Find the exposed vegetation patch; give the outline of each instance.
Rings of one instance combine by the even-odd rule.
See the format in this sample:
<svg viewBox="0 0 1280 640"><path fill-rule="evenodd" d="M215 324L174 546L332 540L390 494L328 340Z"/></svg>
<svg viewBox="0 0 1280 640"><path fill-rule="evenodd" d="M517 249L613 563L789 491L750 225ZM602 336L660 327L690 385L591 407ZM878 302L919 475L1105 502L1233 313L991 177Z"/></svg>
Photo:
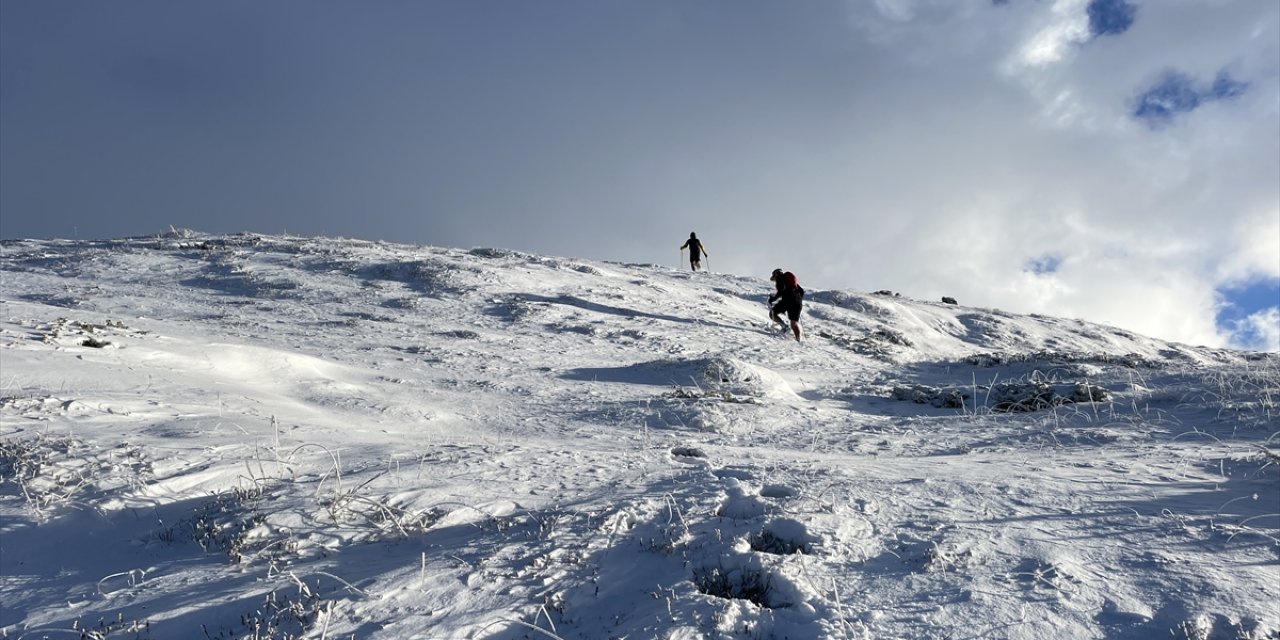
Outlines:
<svg viewBox="0 0 1280 640"><path fill-rule="evenodd" d="M1099 386L1086 383L1056 385L1037 381L1000 383L967 387L957 386L936 387L928 385L898 385L893 388L891 396L894 400L925 404L940 408L965 409L974 410L979 407L1002 413L1019 413L1036 411L1073 403L1104 402L1110 397L1109 391Z"/></svg>
<svg viewBox="0 0 1280 640"><path fill-rule="evenodd" d="M695 447L678 446L671 449L671 454L676 457L699 458L705 458L706 454L702 450Z"/></svg>
<svg viewBox="0 0 1280 640"><path fill-rule="evenodd" d="M826 330L820 330L816 332L817 336L827 339L837 346L860 354L883 359L887 359L895 353L905 348L913 347L912 341L902 334L887 328L878 328L865 335L853 336Z"/></svg>
<svg viewBox="0 0 1280 640"><path fill-rule="evenodd" d="M1081 364L1118 365L1130 368L1143 368L1154 369L1163 367L1162 363L1137 354L1113 355L1047 351L1037 351L1024 353L993 352L972 355L961 359L964 364L986 368L1018 364Z"/></svg>
<svg viewBox="0 0 1280 640"><path fill-rule="evenodd" d="M250 611L241 615L239 628L224 628L214 629L204 626L204 635L209 640L303 640L313 636L312 631L319 627L324 617L332 613L333 603L320 598L307 584L299 580L296 589L274 590L266 594Z"/></svg>
<svg viewBox="0 0 1280 640"><path fill-rule="evenodd" d="M477 340L481 338L480 334L472 330L460 329L441 332L438 335L445 337L469 340Z"/></svg>
<svg viewBox="0 0 1280 640"><path fill-rule="evenodd" d="M257 483L246 489L239 489L216 495L212 499L196 510L195 514L171 527L164 528L156 534L157 539L167 543L174 543L186 540L193 542L207 552L225 553L231 564L240 564L246 553L251 553L268 544L277 548L277 553L290 553L296 549L296 542L265 541L259 540L256 545L249 541L249 532L266 522L266 515L260 506L269 496Z"/></svg>
<svg viewBox="0 0 1280 640"><path fill-rule="evenodd" d="M67 318L58 318L51 322L38 328L40 340L46 344L75 345L97 348L102 348L111 344L106 336L119 335L139 336L146 335L146 331L132 331L120 320L107 320L102 324L68 320Z"/></svg>
<svg viewBox="0 0 1280 640"><path fill-rule="evenodd" d="M1177 640L1275 640L1280 634L1270 631L1255 619L1235 620L1230 616L1218 615L1201 615L1192 619L1183 621L1170 630L1169 636Z"/></svg>
<svg viewBox="0 0 1280 640"><path fill-rule="evenodd" d="M745 600L765 608L775 608L773 601L773 582L771 574L761 569L745 568L725 569L717 566L694 569L693 582L701 593L720 598Z"/></svg>
<svg viewBox="0 0 1280 640"><path fill-rule="evenodd" d="M19 497L38 520L47 520L59 510L71 506L82 493L92 493L114 484L138 485L151 475L151 463L140 448L125 444L103 451L95 451L76 438L65 435L42 434L31 438L18 438L0 441L0 499Z"/></svg>

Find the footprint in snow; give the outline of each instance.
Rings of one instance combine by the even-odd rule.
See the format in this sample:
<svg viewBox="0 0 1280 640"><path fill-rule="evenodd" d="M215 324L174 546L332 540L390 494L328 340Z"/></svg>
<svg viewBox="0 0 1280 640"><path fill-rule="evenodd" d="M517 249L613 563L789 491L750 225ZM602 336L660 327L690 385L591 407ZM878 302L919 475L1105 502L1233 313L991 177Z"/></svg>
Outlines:
<svg viewBox="0 0 1280 640"><path fill-rule="evenodd" d="M725 492L715 513L718 515L736 520L750 520L763 516L771 510L769 505L763 502L747 484L735 478L727 478Z"/></svg>
<svg viewBox="0 0 1280 640"><path fill-rule="evenodd" d="M749 541L751 549L760 552L775 555L811 554L815 545L819 544L822 540L817 536L810 534L807 527L802 523L793 519L781 518L766 523L759 532L750 536Z"/></svg>
<svg viewBox="0 0 1280 640"><path fill-rule="evenodd" d="M759 494L764 497L781 499L794 497L798 495L798 491L791 487L780 484L765 484Z"/></svg>

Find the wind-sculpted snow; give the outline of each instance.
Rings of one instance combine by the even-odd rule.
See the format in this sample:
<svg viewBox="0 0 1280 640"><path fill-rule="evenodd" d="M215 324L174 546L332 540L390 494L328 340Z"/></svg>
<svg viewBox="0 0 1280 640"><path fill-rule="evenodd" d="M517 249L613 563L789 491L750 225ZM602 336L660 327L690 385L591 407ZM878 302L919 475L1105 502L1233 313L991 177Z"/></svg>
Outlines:
<svg viewBox="0 0 1280 640"><path fill-rule="evenodd" d="M352 240L175 231L161 236L100 241L25 240L0 243L0 547L0 636L8 638L485 638L839 639L874 638L1262 639L1280 637L1280 357L1170 343L1087 322L847 291L809 291L800 344L767 319L767 267L755 277L689 271L684 268L540 256L497 248L449 249Z"/></svg>
<svg viewBox="0 0 1280 640"><path fill-rule="evenodd" d="M772 371L734 358L666 359L618 367L584 368L564 374L569 379L597 381L603 380L623 383L674 388L674 394L686 397L796 398L795 394L783 377Z"/></svg>

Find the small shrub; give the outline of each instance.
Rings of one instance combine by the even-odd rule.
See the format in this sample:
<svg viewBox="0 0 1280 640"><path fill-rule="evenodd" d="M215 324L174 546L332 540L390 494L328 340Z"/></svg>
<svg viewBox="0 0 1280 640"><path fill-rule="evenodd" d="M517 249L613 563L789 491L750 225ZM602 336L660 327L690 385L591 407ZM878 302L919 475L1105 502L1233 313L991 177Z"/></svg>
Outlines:
<svg viewBox="0 0 1280 640"><path fill-rule="evenodd" d="M678 457L701 458L705 458L706 454L700 449L693 447L676 446L670 450L672 455Z"/></svg>

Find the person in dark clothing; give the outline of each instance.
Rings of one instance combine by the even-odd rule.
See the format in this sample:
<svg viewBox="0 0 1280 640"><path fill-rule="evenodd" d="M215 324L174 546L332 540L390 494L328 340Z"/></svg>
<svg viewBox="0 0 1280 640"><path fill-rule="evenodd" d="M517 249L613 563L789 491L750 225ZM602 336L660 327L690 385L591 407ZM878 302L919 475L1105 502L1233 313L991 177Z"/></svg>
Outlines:
<svg viewBox="0 0 1280 640"><path fill-rule="evenodd" d="M709 257L701 241L697 239L696 233L691 232L689 238L680 248L682 251L687 247L690 251L690 263L692 271L698 271L701 267L701 257L705 256Z"/></svg>
<svg viewBox="0 0 1280 640"><path fill-rule="evenodd" d="M776 300L780 298L784 290L784 282L782 278L784 273L782 269L778 268L771 273L770 280L775 283L775 293L769 297L769 302L771 306Z"/></svg>
<svg viewBox="0 0 1280 640"><path fill-rule="evenodd" d="M770 278L775 284L776 290L774 294L769 297L769 302L772 306L770 312L770 318L785 330L789 326L781 319L780 314L785 313L790 323L789 327L797 341L801 341L801 329L799 323L799 319L803 304L804 291L793 273L775 269Z"/></svg>

